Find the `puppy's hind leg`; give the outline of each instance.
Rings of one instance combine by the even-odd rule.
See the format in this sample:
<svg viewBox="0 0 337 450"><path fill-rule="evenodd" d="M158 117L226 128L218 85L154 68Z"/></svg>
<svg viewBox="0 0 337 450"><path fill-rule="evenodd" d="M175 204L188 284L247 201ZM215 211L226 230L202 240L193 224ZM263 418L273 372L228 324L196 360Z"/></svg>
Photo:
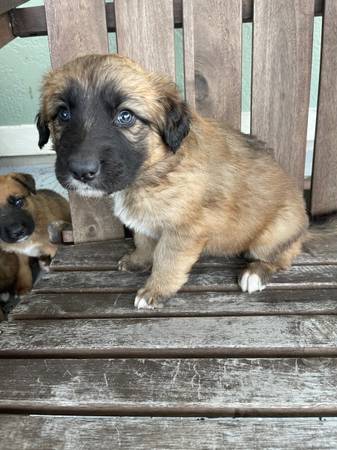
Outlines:
<svg viewBox="0 0 337 450"><path fill-rule="evenodd" d="M291 265L294 258L301 252L302 244L302 239L301 238L293 242L285 250L279 251L270 248L270 257L265 257L265 248L264 251L263 259L254 261L248 264L246 268L240 274L238 282L243 292L254 293L252 292L260 291L264 289L274 273L279 271L288 269ZM256 250L251 252L256 258L260 257Z"/></svg>

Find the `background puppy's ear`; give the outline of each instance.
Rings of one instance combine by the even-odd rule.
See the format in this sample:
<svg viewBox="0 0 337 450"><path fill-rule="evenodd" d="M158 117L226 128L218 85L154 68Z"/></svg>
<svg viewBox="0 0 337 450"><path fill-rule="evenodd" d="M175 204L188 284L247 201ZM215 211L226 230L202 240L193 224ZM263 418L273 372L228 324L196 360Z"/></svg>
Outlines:
<svg viewBox="0 0 337 450"><path fill-rule="evenodd" d="M14 173L10 174L12 178L23 186L31 193L36 194L36 186L35 181L32 175L24 173Z"/></svg>
<svg viewBox="0 0 337 450"><path fill-rule="evenodd" d="M184 138L188 135L190 128L190 114L187 106L185 102L176 99L174 100L169 99L168 106L165 119L164 128L162 132L162 136L164 141L170 149L174 152L176 152L180 146Z"/></svg>
<svg viewBox="0 0 337 450"><path fill-rule="evenodd" d="M39 134L39 140L38 144L40 149L42 149L44 145L48 142L50 134L50 131L48 127L46 122L42 119L41 113L38 113L36 117L36 124Z"/></svg>

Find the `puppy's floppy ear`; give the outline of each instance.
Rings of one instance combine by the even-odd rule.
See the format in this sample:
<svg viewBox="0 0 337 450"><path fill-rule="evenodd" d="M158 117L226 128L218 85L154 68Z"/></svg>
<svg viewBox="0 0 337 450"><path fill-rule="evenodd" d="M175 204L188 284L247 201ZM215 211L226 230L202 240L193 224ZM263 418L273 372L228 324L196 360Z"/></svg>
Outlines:
<svg viewBox="0 0 337 450"><path fill-rule="evenodd" d="M31 193L36 194L36 186L35 181L32 175L24 173L12 173L11 176L12 178L24 187Z"/></svg>
<svg viewBox="0 0 337 450"><path fill-rule="evenodd" d="M184 138L188 135L190 128L190 122L191 118L189 110L185 102L181 101L179 98L167 98L168 101L166 109L166 115L162 132L162 137L164 141L171 150L175 153L180 146Z"/></svg>
<svg viewBox="0 0 337 450"><path fill-rule="evenodd" d="M38 144L40 149L42 149L44 145L48 142L50 134L50 131L46 122L43 120L41 112L39 112L36 117L36 124L39 134L39 139Z"/></svg>

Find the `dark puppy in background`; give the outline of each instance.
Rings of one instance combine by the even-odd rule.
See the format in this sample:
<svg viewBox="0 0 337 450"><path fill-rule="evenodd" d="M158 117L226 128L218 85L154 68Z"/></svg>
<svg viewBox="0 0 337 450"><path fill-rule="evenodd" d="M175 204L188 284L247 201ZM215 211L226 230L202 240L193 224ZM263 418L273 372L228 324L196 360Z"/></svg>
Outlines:
<svg viewBox="0 0 337 450"><path fill-rule="evenodd" d="M60 225L70 223L70 212L68 202L56 192L48 190L36 190L34 178L30 174L18 173L11 173L7 175L0 176L0 249L6 252L12 252L18 255L19 264L18 277L25 279L24 288L17 292L22 293L29 291L32 286L32 277L29 265L29 257L39 258L41 262L41 267L45 268L46 260L53 257L58 247L50 241L48 227L55 222Z"/></svg>
<svg viewBox="0 0 337 450"><path fill-rule="evenodd" d="M120 270L143 270L152 266L152 272L144 287L138 291L135 301L137 307L152 307L158 299L172 295L186 282L190 269L203 252L215 255L233 255L245 252L252 260L238 278L243 291L253 292L263 289L273 273L289 267L307 237L308 220L302 195L295 183L279 166L260 143L221 123L203 118L193 111L182 101L174 84L164 76L147 72L127 58L115 55L81 57L48 74L44 80L41 109L37 119L41 148L51 136L57 156L56 175L63 186L80 194L90 196L113 195L115 204L114 212L124 223L135 231L136 250L122 259L119 264Z"/></svg>

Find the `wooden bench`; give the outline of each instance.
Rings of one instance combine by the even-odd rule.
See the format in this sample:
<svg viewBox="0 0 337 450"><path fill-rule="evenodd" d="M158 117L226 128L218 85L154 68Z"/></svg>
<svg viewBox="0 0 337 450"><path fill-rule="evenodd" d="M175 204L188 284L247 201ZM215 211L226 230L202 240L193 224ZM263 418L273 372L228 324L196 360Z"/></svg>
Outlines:
<svg viewBox="0 0 337 450"><path fill-rule="evenodd" d="M87 449L288 448L337 448L337 402L337 239L333 238L298 257L291 270L277 275L265 291L250 295L239 292L236 283L236 271L243 263L241 259L202 258L195 266L188 282L176 296L156 310L137 310L133 308L134 293L148 275L117 272L117 261L133 245L129 239L123 239L123 228L108 212L106 201L84 203L71 196L76 245L62 247L53 262L52 271L37 283L32 294L24 299L0 328L0 420L3 448ZM251 119L251 131L274 148L276 157L303 190L314 15L323 15L323 38L313 174L307 185L308 208L312 214L328 213L337 209L337 125L337 60L336 47L337 3L333 0L253 0L204 0L117 0L107 4L102 0L45 0L45 7L13 9L24 1L7 0L0 3L0 45L16 37L48 34L54 68L79 54L108 51L107 30L116 31L118 51L140 61L145 67L175 76L174 27L182 28L184 40L184 82L186 99L201 112L240 126L241 113L241 38L243 21L253 21L253 45Z"/></svg>

